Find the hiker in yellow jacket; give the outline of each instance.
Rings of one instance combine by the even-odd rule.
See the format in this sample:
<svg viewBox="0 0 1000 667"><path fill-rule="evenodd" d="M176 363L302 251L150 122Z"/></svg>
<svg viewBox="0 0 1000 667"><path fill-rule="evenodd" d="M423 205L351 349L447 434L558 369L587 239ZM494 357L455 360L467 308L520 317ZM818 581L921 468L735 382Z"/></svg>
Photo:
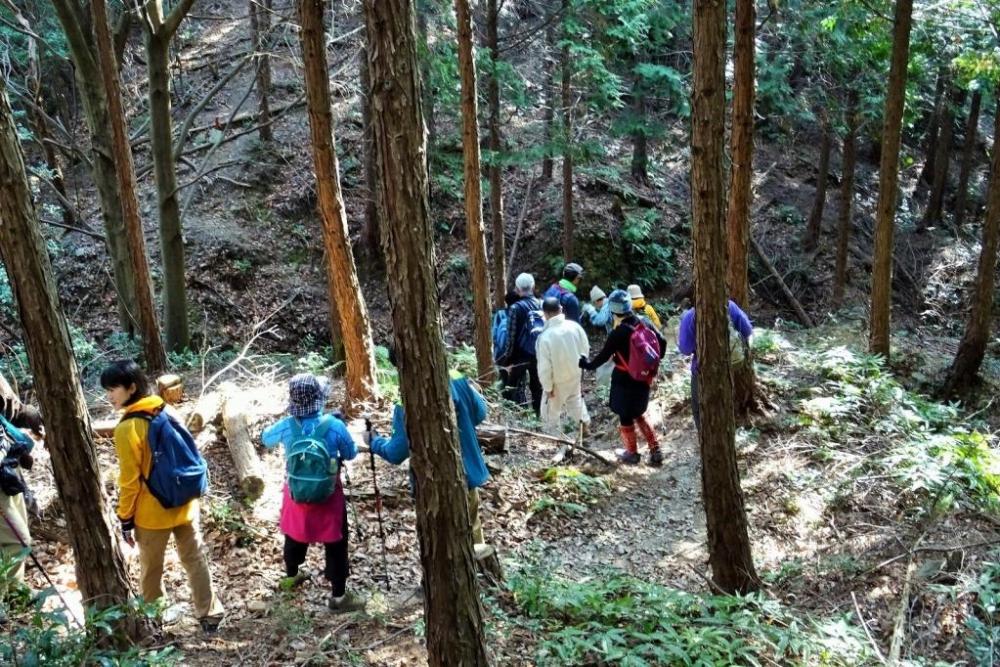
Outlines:
<svg viewBox="0 0 1000 667"><path fill-rule="evenodd" d="M140 579L142 596L148 603L164 597L162 578L165 552L170 536L174 536L178 556L187 572L197 618L205 632L215 631L225 610L214 592L199 526L199 502L196 498L179 507L166 509L153 495L144 482L152 471L152 454L148 440L149 422L144 418L127 418L133 413L156 413L166 406L160 396L150 395L148 379L135 362L126 360L113 363L102 372L101 383L112 406L125 412L114 433L115 447L119 462L119 499L117 512L124 540L131 546L138 545L141 572Z"/></svg>
<svg viewBox="0 0 1000 667"><path fill-rule="evenodd" d="M662 331L662 325L658 315L653 307L646 302L640 286L636 284L628 285L627 291L631 299L632 309L637 315L643 316L651 321L658 331Z"/></svg>

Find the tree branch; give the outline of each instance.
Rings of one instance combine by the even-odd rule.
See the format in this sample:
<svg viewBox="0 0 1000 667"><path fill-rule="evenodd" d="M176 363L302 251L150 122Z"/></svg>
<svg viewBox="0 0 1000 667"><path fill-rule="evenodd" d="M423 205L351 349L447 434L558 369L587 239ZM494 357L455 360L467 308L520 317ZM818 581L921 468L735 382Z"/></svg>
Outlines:
<svg viewBox="0 0 1000 667"><path fill-rule="evenodd" d="M195 106L184 120L177 137L173 155L175 162L181 153L189 131L196 117L204 108L207 104L222 88L246 66L249 61L249 57L244 57L224 76L206 94Z"/></svg>
<svg viewBox="0 0 1000 667"><path fill-rule="evenodd" d="M102 234L93 230L69 225L56 221L43 218L40 218L40 221L46 224L86 235L105 242L106 237Z"/></svg>
<svg viewBox="0 0 1000 667"><path fill-rule="evenodd" d="M173 9L163 22L162 28L166 37L169 39L173 37L181 22L193 5L194 0L181 0L179 4Z"/></svg>

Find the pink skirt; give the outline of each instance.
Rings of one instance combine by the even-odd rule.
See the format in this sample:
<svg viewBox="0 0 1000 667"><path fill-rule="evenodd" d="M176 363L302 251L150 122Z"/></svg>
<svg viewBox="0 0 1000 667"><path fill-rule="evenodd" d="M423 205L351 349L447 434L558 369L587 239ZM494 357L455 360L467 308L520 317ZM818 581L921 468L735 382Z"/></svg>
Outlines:
<svg viewBox="0 0 1000 667"><path fill-rule="evenodd" d="M287 483L283 486L283 499L279 524L281 532L299 543L331 543L340 541L343 537L342 532L346 507L344 493L339 478L336 483L334 493L322 503L298 503L292 499Z"/></svg>

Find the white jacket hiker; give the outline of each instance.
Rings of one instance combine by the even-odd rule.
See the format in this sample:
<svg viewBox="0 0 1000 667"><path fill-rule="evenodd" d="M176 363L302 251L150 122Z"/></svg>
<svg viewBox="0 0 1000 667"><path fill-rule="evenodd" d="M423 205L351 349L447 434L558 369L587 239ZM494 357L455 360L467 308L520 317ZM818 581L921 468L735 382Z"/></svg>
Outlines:
<svg viewBox="0 0 1000 667"><path fill-rule="evenodd" d="M558 429L560 416L564 410L573 421L589 424L590 419L582 397L581 386L582 373L579 367L580 356L589 356L589 341L583 329L578 323L568 319L562 314L558 300L546 299L543 305L543 313L546 319L545 326L538 339L537 346L538 373L543 392L540 416L546 430L554 433Z"/></svg>

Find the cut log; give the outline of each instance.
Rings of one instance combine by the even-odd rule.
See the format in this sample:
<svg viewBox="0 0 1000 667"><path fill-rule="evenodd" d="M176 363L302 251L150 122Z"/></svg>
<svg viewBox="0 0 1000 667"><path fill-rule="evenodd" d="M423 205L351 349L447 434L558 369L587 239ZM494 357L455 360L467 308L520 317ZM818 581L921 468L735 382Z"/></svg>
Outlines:
<svg viewBox="0 0 1000 667"><path fill-rule="evenodd" d="M806 312L801 304L791 291L779 273L764 253L762 249L755 239L751 235L750 242L752 247L761 262L778 283L786 300L796 313L802 325L810 328L814 327L814 323Z"/></svg>
<svg viewBox="0 0 1000 667"><path fill-rule="evenodd" d="M187 420L187 427L193 433L198 433L210 424L219 425L222 415L223 396L217 392L211 392L200 397L197 402L194 409L190 414Z"/></svg>
<svg viewBox="0 0 1000 667"><path fill-rule="evenodd" d="M476 427L477 438L480 446L484 453L489 454L501 454L506 453L506 436L507 432L505 427L501 425L487 423L483 423Z"/></svg>
<svg viewBox="0 0 1000 667"><path fill-rule="evenodd" d="M112 438L114 434L114 431L119 421L118 419L105 419L101 420L91 420L91 428L96 438Z"/></svg>
<svg viewBox="0 0 1000 667"><path fill-rule="evenodd" d="M261 463L254 448L250 433L247 411L241 398L235 395L229 395L224 401L222 413L224 432L233 461L238 480L247 502L253 502L262 495L265 486L261 473Z"/></svg>
<svg viewBox="0 0 1000 667"><path fill-rule="evenodd" d="M157 391L161 398L167 403L173 405L180 403L183 397L183 382L180 376L173 374L166 374L157 378Z"/></svg>

